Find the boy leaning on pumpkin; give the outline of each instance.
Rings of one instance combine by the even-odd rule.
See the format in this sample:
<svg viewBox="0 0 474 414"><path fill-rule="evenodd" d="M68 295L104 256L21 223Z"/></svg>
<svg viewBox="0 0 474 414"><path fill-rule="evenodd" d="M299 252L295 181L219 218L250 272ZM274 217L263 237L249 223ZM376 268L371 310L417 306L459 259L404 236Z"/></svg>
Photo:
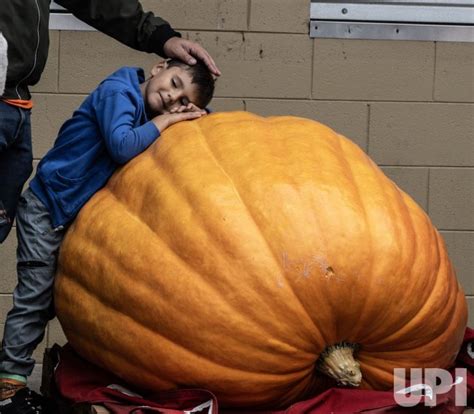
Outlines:
<svg viewBox="0 0 474 414"><path fill-rule="evenodd" d="M0 411L5 414L24 412L46 413L46 404L41 397L26 387L26 378L31 374L34 364L32 353L43 338L47 322L54 316L52 297L57 254L67 226L90 197L102 187L117 168L142 152L158 138L163 130L177 122L199 118L207 112L203 109L210 103L214 90L214 79L208 68L201 62L191 66L176 60L158 62L151 70L151 76L146 80L142 69L126 67L120 69L101 82L61 128L53 147L39 163L36 174L20 200L17 215L17 232L18 236L17 267L18 284L13 295L13 307L7 315L0 359Z"/></svg>

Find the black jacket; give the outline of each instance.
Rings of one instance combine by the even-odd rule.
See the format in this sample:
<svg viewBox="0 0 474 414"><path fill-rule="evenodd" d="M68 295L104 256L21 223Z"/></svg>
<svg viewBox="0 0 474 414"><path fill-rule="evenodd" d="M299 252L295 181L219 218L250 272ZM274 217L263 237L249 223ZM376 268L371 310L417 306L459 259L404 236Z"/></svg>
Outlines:
<svg viewBox="0 0 474 414"><path fill-rule="evenodd" d="M30 99L28 87L38 82L44 69L48 53L49 39L49 12L50 0L1 0L0 9L0 30L8 41L8 58L9 62L5 90L3 97L13 99ZM166 21L155 16L151 12L145 13L138 0L56 0L56 2L67 9L78 18L99 30L127 45L137 50L156 53L164 57L163 45L169 38L180 35L172 29Z"/></svg>

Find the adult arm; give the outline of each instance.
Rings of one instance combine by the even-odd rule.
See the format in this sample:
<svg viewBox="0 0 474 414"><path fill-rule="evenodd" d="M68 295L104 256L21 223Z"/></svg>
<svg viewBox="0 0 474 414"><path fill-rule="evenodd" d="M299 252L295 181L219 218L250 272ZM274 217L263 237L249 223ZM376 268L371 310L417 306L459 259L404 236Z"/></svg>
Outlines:
<svg viewBox="0 0 474 414"><path fill-rule="evenodd" d="M172 29L168 22L150 12L144 12L139 0L56 0L57 3L72 12L73 15L100 31L114 38L124 44L137 50L158 54L165 57L167 56L164 50L164 46L167 41L174 37L178 38L182 35Z"/></svg>
<svg viewBox="0 0 474 414"><path fill-rule="evenodd" d="M100 31L135 49L151 53L156 53L161 56L175 58L192 65L197 59L202 61L214 75L219 76L221 73L210 54L199 44L190 40L182 39L180 33L174 31L166 21L150 12L144 12L139 0L56 0L56 2L70 11L78 18Z"/></svg>

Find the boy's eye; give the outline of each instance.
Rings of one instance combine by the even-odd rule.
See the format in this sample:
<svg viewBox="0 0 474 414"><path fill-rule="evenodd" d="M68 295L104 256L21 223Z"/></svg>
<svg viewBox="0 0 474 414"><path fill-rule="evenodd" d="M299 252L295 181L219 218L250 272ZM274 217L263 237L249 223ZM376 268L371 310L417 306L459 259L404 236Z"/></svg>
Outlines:
<svg viewBox="0 0 474 414"><path fill-rule="evenodd" d="M177 86L177 84L174 78L172 80L172 86L176 88Z"/></svg>

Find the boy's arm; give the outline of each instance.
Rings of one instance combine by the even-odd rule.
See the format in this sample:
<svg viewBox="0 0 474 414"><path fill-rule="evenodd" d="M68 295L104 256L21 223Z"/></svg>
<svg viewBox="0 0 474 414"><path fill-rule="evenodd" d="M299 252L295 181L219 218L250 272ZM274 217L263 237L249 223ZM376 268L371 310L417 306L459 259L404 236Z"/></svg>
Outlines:
<svg viewBox="0 0 474 414"><path fill-rule="evenodd" d="M190 104L179 108L176 112L159 115L142 125L135 127L136 121L136 107L133 96L127 95L127 92L116 92L100 99L95 106L95 111L100 131L109 154L114 161L120 164L124 164L142 152L157 139L164 130L170 126L178 122L195 119L200 117L206 112Z"/></svg>
<svg viewBox="0 0 474 414"><path fill-rule="evenodd" d="M181 36L178 32L174 31L166 21L150 12L145 13L139 1L133 0L56 0L57 3L72 12L76 17L92 26L100 31L133 48L141 51L157 53L162 56L166 56L164 49L164 45L170 38Z"/></svg>
<svg viewBox="0 0 474 414"><path fill-rule="evenodd" d="M142 125L135 127L136 121L136 108L133 104L131 98L124 92L117 92L99 100L95 106L95 111L100 131L108 151L113 160L119 164L123 164L142 152L160 136L160 132L153 122L149 121Z"/></svg>

